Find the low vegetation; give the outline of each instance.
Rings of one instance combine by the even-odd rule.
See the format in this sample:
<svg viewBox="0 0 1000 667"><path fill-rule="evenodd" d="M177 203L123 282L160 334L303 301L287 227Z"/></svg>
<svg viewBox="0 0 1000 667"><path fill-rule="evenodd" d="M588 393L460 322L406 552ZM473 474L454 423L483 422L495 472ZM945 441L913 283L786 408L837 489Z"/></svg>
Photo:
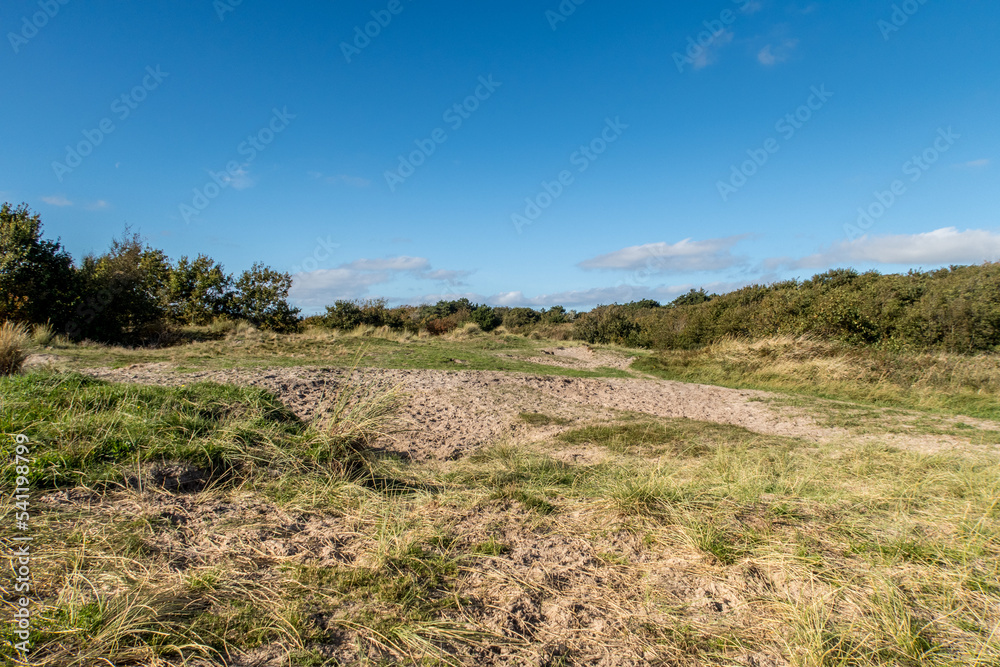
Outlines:
<svg viewBox="0 0 1000 667"><path fill-rule="evenodd" d="M890 276L846 270L718 295L695 290L665 305L648 300L587 311L494 307L465 299L391 308L385 301L339 302L304 321L286 300L292 277L258 264L236 278L206 255L174 261L127 232L104 254L75 263L58 242L43 240L38 215L4 204L0 214L0 450L11 460L17 433L30 442L31 530L40 557L32 560L32 660L39 665L574 665L975 666L1000 665L1000 370L994 353L1000 343L999 264ZM246 381L256 369L273 369L266 382L308 421L263 389L191 382L175 372L221 370L224 381ZM686 412L651 404L678 386L643 382L650 377L777 392L769 394L689 387ZM391 383L420 374L387 372L378 383L366 369L429 369L493 373L425 374L427 396L410 397ZM726 421L737 398L754 428L661 416L683 414ZM0 507L0 539L13 544L15 506ZM421 415L428 440L418 449L416 427L398 417L405 405ZM454 423L484 427L452 446ZM158 384L113 384L85 375L89 372ZM275 367L309 366L309 384ZM772 428L783 409L794 429ZM4 588L4 608L12 613L15 593ZM12 625L4 624L0 638L13 645ZM495 372L526 373L516 384Z"/></svg>
<svg viewBox="0 0 1000 667"><path fill-rule="evenodd" d="M33 574L41 604L32 636L37 664L178 664L185 659L245 663L271 656L286 664L508 664L648 661L687 665L775 661L797 665L988 665L1000 660L997 608L1000 603L1000 459L993 453L918 454L880 445L822 445L698 421L629 416L574 427L535 445L499 442L459 461L418 463L377 456L370 445L392 431L396 392L363 384L339 386L324 414L305 424L262 391L207 384L173 388L111 384L72 374L34 373L1 379L0 432L29 434L35 457L30 483L47 498L35 511L36 542L47 550ZM604 452L597 462L573 465L558 458L563 447ZM559 420L528 412L527 422L552 426ZM5 540L13 521L2 521Z"/></svg>
<svg viewBox="0 0 1000 667"><path fill-rule="evenodd" d="M0 326L0 376L16 374L20 372L23 365L29 354L30 337L26 328L20 323L5 321Z"/></svg>
<svg viewBox="0 0 1000 667"><path fill-rule="evenodd" d="M995 354L966 355L939 351L914 351L861 348L842 343L786 336L760 340L726 339L696 350L671 350L644 356L632 367L660 377L681 381L790 392L880 406L928 410L1000 420L1000 361Z"/></svg>

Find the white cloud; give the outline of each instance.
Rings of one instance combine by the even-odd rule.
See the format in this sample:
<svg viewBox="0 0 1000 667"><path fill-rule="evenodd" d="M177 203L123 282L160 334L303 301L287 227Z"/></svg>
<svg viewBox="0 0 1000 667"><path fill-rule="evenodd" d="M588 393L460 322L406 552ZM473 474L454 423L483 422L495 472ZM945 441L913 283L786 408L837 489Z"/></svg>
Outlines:
<svg viewBox="0 0 1000 667"><path fill-rule="evenodd" d="M983 168L987 167L991 164L991 160L985 158L983 159L979 159L956 165L954 166L965 168Z"/></svg>
<svg viewBox="0 0 1000 667"><path fill-rule="evenodd" d="M60 195L56 195L54 196L44 196L40 199L45 203L53 206L62 207L72 206L74 204L64 196Z"/></svg>
<svg viewBox="0 0 1000 667"><path fill-rule="evenodd" d="M362 271L418 271L430 269L430 263L426 258L402 256L377 259L360 259L345 265L344 268Z"/></svg>
<svg viewBox="0 0 1000 667"><path fill-rule="evenodd" d="M692 59L692 65L694 69L702 69L713 63L717 60L719 50L733 41L734 37L734 32L730 30L723 30L714 34L711 41L699 50L698 54Z"/></svg>
<svg viewBox="0 0 1000 667"><path fill-rule="evenodd" d="M288 295L296 304L306 309L318 309L340 300L358 299L367 297L372 286L391 282L402 275L408 275L414 280L421 280L442 282L452 286L462 285L464 279L473 272L457 270L433 270L427 258L402 256L377 259L360 259L329 269L298 273L293 276L293 286Z"/></svg>
<svg viewBox="0 0 1000 667"><path fill-rule="evenodd" d="M556 305L562 305L566 307L590 307L601 304L626 303L650 298L664 304L692 289L704 288L709 292L725 293L745 286L748 282L714 282L709 284L662 285L658 286L636 285L623 283L615 286L557 292L528 298L520 291L506 292L479 299L491 305L502 306L550 307Z"/></svg>
<svg viewBox="0 0 1000 667"><path fill-rule="evenodd" d="M960 231L953 226L924 233L904 235L867 236L851 241L842 241L821 252L801 259L790 264L793 268L824 268L851 263L908 265L912 267L941 264L971 264L1000 258L1000 234L985 230L972 230Z"/></svg>
<svg viewBox="0 0 1000 667"><path fill-rule="evenodd" d="M798 39L786 39L777 45L767 44L757 53L757 58L760 63L766 66L772 66L778 63L787 61L791 54L798 44Z"/></svg>
<svg viewBox="0 0 1000 667"><path fill-rule="evenodd" d="M336 301L363 298L371 286L388 282L393 276L388 272L370 272L358 271L345 268L337 268L297 274L293 277L293 285L289 292L290 297L298 306L315 309L330 305Z"/></svg>
<svg viewBox="0 0 1000 667"><path fill-rule="evenodd" d="M230 176L228 178L229 185L236 190L244 190L254 186L256 182L250 175L245 167L241 167L240 169Z"/></svg>
<svg viewBox="0 0 1000 667"><path fill-rule="evenodd" d="M471 275L472 271L456 270L434 270L419 274L421 278L429 280L444 282L450 285L465 285L465 279Z"/></svg>
<svg viewBox="0 0 1000 667"><path fill-rule="evenodd" d="M103 200L98 200L88 204L84 207L89 210L102 210L110 207L110 205L107 201Z"/></svg>
<svg viewBox="0 0 1000 667"><path fill-rule="evenodd" d="M700 241L694 241L687 239L672 244L663 242L633 246L583 261L578 265L585 269L647 270L658 273L693 271L718 270L732 267L743 262L741 258L732 255L731 248L747 235Z"/></svg>

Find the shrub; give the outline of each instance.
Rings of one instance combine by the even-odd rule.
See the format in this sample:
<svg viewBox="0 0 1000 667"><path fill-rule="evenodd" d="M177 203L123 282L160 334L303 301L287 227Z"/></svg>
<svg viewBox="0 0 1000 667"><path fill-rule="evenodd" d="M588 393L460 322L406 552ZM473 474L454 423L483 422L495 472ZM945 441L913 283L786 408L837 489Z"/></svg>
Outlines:
<svg viewBox="0 0 1000 667"><path fill-rule="evenodd" d="M243 272L235 284L235 292L232 297L231 313L234 317L245 320L258 327L282 333L297 332L300 326L299 309L291 307L287 301L287 296L292 284L291 276L287 273L280 273L258 262L253 265L251 269Z"/></svg>
<svg viewBox="0 0 1000 667"><path fill-rule="evenodd" d="M538 323L542 317L540 313L530 308L512 308L505 313L503 317L503 325L508 329L513 331L522 330L525 328Z"/></svg>
<svg viewBox="0 0 1000 667"><path fill-rule="evenodd" d="M615 344L633 346L640 344L640 328L625 306L614 305L610 306L599 306L589 313L578 316L573 327L575 336L590 343L605 344Z"/></svg>
<svg viewBox="0 0 1000 667"><path fill-rule="evenodd" d="M452 315L442 318L435 318L428 321L425 325L427 332L432 335L442 335L450 332L456 329L459 323L457 315Z"/></svg>
<svg viewBox="0 0 1000 667"><path fill-rule="evenodd" d="M333 307L327 307L327 313L322 319L325 326L346 331L352 330L360 326L385 327L395 330L406 328L408 318L406 309L400 308L389 309L385 299L373 299L362 301L354 301L338 300Z"/></svg>
<svg viewBox="0 0 1000 667"><path fill-rule="evenodd" d="M0 376L12 375L20 372L24 362L28 356L28 348L30 340L27 328L22 324L7 320L0 327Z"/></svg>
<svg viewBox="0 0 1000 667"><path fill-rule="evenodd" d="M473 310L470 316L471 321L477 324L482 331L489 332L500 326L503 321L502 317L491 307L487 305L480 305Z"/></svg>

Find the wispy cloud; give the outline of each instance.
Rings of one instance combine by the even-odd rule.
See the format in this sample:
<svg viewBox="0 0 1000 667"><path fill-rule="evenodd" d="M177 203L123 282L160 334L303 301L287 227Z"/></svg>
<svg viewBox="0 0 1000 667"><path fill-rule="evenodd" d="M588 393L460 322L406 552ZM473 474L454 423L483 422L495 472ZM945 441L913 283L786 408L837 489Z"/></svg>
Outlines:
<svg viewBox="0 0 1000 667"><path fill-rule="evenodd" d="M60 195L55 195L53 196L44 196L40 199L45 203L53 206L62 207L72 206L73 202L69 200L64 196Z"/></svg>
<svg viewBox="0 0 1000 667"><path fill-rule="evenodd" d="M763 65L768 66L772 66L778 63L787 61L791 55L792 51L798 46L798 39L786 39L777 44L767 44L758 52L757 57L758 61Z"/></svg>
<svg viewBox="0 0 1000 667"><path fill-rule="evenodd" d="M865 236L853 241L843 241L822 251L799 260L781 263L792 268L824 268L851 263L907 265L913 267L924 265L976 263L1000 258L1000 234L986 230L972 230L960 231L953 226L924 233L905 235Z"/></svg>
<svg viewBox="0 0 1000 667"><path fill-rule="evenodd" d="M692 67L697 70L702 69L712 64L717 61L719 51L725 46L732 42L734 38L734 32L730 30L721 30L713 35L711 42L699 50L697 54L692 60Z"/></svg>
<svg viewBox="0 0 1000 667"><path fill-rule="evenodd" d="M253 187L256 183L246 167L242 167L231 175L228 178L229 185L236 190L244 190Z"/></svg>
<svg viewBox="0 0 1000 667"><path fill-rule="evenodd" d="M317 309L332 304L337 300L366 298L372 286L388 283L404 275L414 280L444 283L450 287L463 285L465 278L471 275L472 271L433 269L428 259L419 257L399 256L375 259L359 259L331 269L299 273L293 276L293 286L289 294L296 304L305 308Z"/></svg>
<svg viewBox="0 0 1000 667"><path fill-rule="evenodd" d="M583 269L632 270L644 269L657 273L716 270L729 268L743 263L744 259L733 255L731 251L734 245L748 236L741 235L701 241L686 239L674 244L663 242L632 246L583 261L579 265Z"/></svg>
<svg viewBox="0 0 1000 667"><path fill-rule="evenodd" d="M521 291L505 292L475 299L497 306L550 307L556 305L562 305L568 307L590 307L602 304L625 303L647 299L652 299L665 304L692 289L703 288L710 292L722 293L743 287L748 284L745 280L739 282L714 282L702 284L663 285L659 286L636 285L624 283L612 286L557 292L530 297L524 295Z"/></svg>
<svg viewBox="0 0 1000 667"><path fill-rule="evenodd" d="M106 209L110 207L110 205L107 201L103 200L97 200L97 201L86 204L85 209L94 211Z"/></svg>
<svg viewBox="0 0 1000 667"><path fill-rule="evenodd" d="M334 175L326 175L320 172L311 171L307 174L315 180L320 180L326 183L335 184L345 184L351 187L362 188L370 186L372 181L362 177L344 174Z"/></svg>
<svg viewBox="0 0 1000 667"><path fill-rule="evenodd" d="M417 271L429 269L430 264L426 258L402 256L378 259L359 259L345 265L344 268L362 271Z"/></svg>
<svg viewBox="0 0 1000 667"><path fill-rule="evenodd" d="M991 163L991 159L983 158L955 165L956 167L963 168L968 168L975 169L988 167Z"/></svg>

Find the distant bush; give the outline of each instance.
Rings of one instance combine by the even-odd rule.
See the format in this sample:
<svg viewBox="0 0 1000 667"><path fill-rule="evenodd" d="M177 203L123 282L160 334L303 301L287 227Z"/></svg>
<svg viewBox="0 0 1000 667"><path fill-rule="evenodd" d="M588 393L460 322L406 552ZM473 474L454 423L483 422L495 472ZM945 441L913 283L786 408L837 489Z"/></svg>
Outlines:
<svg viewBox="0 0 1000 667"><path fill-rule="evenodd" d="M480 305L473 310L470 315L470 320L478 325L482 331L488 332L492 331L502 324L503 318L491 307L487 305Z"/></svg>
<svg viewBox="0 0 1000 667"><path fill-rule="evenodd" d="M506 328L512 331L517 331L525 329L540 322L542 318L541 313L530 308L519 307L508 309L503 316L502 323Z"/></svg>
<svg viewBox="0 0 1000 667"><path fill-rule="evenodd" d="M577 317L574 326L574 333L576 337L591 343L624 345L629 346L635 346L640 344L640 327L634 318L634 309L619 305L599 306L593 310Z"/></svg>

